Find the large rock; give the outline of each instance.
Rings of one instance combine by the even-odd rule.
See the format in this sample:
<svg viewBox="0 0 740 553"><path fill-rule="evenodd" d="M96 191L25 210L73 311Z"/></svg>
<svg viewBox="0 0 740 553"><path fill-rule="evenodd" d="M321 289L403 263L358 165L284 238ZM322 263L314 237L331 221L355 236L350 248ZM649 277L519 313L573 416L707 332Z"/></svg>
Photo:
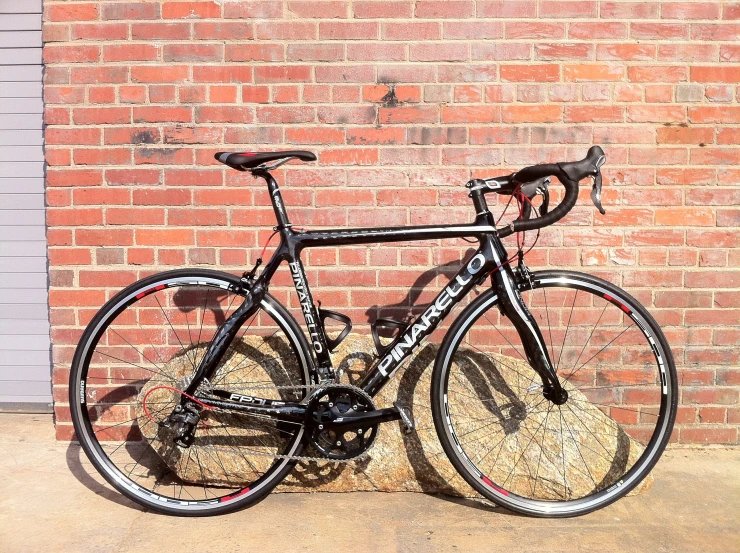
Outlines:
<svg viewBox="0 0 740 553"><path fill-rule="evenodd" d="M496 415L498 423L489 432L470 429L477 438L466 442L466 453L473 458L484 456L495 439L496 460L487 476L495 483L506 483L507 489L546 499L582 496L611 484L642 454L643 446L628 436L619 426L579 392L569 388L571 405L578 406L579 417L570 409L559 410L557 424L553 424L550 411L537 407L543 397L530 388L538 379L528 364L510 357L460 350L455 357L468 386L479 391L483 386L491 399L451 405L458 433L466 432L465 423ZM397 402L411 411L416 427L411 434L402 433L400 423L381 423L378 437L367 458L347 464L324 461L301 461L276 491L290 492L329 491L412 491L474 497L475 493L450 464L437 438L430 408L430 379L438 346L428 345L421 348L374 400L377 407L385 407ZM188 482L234 485L237 481L250 482L274 460L269 456L284 444L283 435L247 417L208 412L202 418L194 445L187 449L176 448L169 439L158 439L159 428L149 421L141 429L173 471ZM288 346L282 340L248 337L229 350L214 384L232 391L272 399L296 399L289 392L276 390L275 385L287 385L296 368ZM375 359L373 341L367 336L349 336L333 354L334 366L343 370L344 382L357 383ZM193 371L191 360L182 355L165 364L165 372L179 378ZM165 405L176 397L173 392L162 388L149 394L147 405L159 403ZM228 444L249 444L249 458ZM649 476L633 493L648 490L653 480ZM578 419L589 420L589 433ZM318 456L310 447L303 455ZM151 386L139 393L140 402ZM536 465L537 484L531 476ZM566 455L552 455L564 448ZM191 353L202 356L201 347Z"/></svg>

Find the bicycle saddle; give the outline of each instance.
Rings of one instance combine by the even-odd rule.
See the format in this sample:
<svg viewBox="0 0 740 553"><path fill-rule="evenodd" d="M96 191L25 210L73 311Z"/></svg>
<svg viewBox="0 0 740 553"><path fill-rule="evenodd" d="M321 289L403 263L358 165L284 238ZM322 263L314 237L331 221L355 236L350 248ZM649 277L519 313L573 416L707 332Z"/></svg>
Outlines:
<svg viewBox="0 0 740 553"><path fill-rule="evenodd" d="M295 158L305 161L314 161L318 158L312 152L304 151L281 151L279 152L217 152L214 157L220 162L240 171L244 171L256 168L262 164L277 160Z"/></svg>

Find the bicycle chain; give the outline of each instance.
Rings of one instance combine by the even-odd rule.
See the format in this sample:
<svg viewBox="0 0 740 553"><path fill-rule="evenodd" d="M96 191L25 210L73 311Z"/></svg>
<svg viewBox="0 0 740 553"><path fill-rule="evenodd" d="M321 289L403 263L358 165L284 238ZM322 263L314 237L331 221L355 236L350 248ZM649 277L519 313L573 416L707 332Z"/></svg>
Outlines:
<svg viewBox="0 0 740 553"><path fill-rule="evenodd" d="M324 457L317 457L290 455L273 454L258 452L251 452L252 455L299 461L316 462L324 462L342 464L346 464L363 460L369 457L369 452L374 447L376 439L370 447L362 453L349 459L331 459ZM372 399L365 391L358 387L350 384L330 383L321 383L312 385L278 386L272 386L268 385L260 386L246 386L245 389L271 389L276 390L297 389L315 391L319 389L340 388L349 388L370 400L373 405ZM220 412L232 415L235 413L222 409L216 408L215 412ZM251 416L255 415L236 413L238 415Z"/></svg>

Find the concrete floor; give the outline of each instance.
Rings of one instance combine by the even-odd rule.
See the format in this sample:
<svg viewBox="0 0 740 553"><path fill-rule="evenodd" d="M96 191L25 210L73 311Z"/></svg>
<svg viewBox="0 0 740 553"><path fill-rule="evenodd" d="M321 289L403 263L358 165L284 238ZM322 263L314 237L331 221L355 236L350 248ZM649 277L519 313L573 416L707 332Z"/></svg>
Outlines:
<svg viewBox="0 0 740 553"><path fill-rule="evenodd" d="M575 519L548 520L522 517L478 502L408 493L274 494L253 508L222 517L194 519L168 517L145 512L112 490L91 468L78 446L54 442L51 416L0 414L0 553L45 552L106 552L187 551L227 553L258 550L273 552L321 551L382 552L493 551L505 548L515 553L549 552L740 552L740 449L670 450L657 466L655 484L647 495L625 498L600 511Z"/></svg>

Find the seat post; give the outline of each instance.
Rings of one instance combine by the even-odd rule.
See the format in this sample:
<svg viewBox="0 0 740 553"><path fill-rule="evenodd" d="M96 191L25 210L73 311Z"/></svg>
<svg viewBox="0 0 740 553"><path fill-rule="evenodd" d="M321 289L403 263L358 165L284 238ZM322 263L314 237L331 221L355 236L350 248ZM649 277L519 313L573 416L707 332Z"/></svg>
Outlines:
<svg viewBox="0 0 740 553"><path fill-rule="evenodd" d="M258 172L254 172L255 176L263 178L266 182L268 187L268 191L277 220L277 228L283 228L290 227L289 221L283 200L277 183L273 176L267 171L262 171Z"/></svg>

